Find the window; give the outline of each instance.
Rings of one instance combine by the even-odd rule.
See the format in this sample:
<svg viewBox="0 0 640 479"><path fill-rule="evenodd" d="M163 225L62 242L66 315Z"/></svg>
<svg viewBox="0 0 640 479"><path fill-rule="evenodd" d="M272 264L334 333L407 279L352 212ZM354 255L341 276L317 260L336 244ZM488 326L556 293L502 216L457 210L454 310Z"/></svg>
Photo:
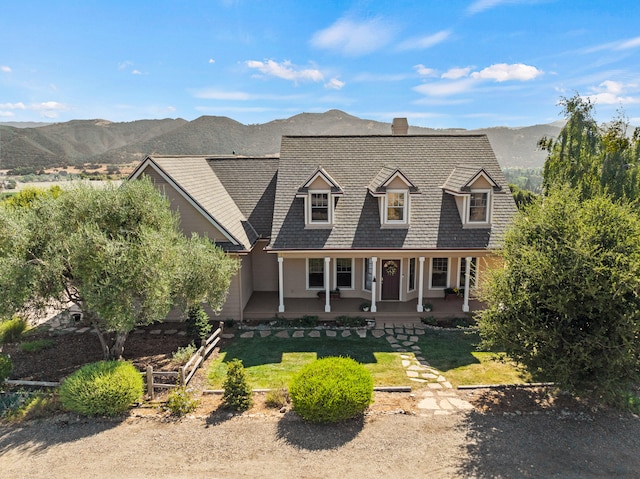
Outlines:
<svg viewBox="0 0 640 479"><path fill-rule="evenodd" d="M329 223L329 193L310 193L310 213L311 223Z"/></svg>
<svg viewBox="0 0 640 479"><path fill-rule="evenodd" d="M367 291L371 291L372 286L373 270L373 266L372 262L370 258L364 258L364 280L363 289Z"/></svg>
<svg viewBox="0 0 640 479"><path fill-rule="evenodd" d="M447 288L448 264L448 258L432 258L431 280L431 284L432 288Z"/></svg>
<svg viewBox="0 0 640 479"><path fill-rule="evenodd" d="M308 258L308 289L321 289L325 287L324 278L324 258Z"/></svg>
<svg viewBox="0 0 640 479"><path fill-rule="evenodd" d="M351 258L338 258L335 260L336 276L336 287L341 288L353 289L353 282L352 280L353 274L353 262Z"/></svg>
<svg viewBox="0 0 640 479"><path fill-rule="evenodd" d="M398 191L395 192L391 191L386 193L386 199L387 203L386 208L386 222L406 223L406 213L405 202L406 192Z"/></svg>
<svg viewBox="0 0 640 479"><path fill-rule="evenodd" d="M488 222L488 193L484 192L470 193L469 216L469 222Z"/></svg>
<svg viewBox="0 0 640 479"><path fill-rule="evenodd" d="M408 290L411 291L415 290L415 278L416 266L416 262L415 258L410 258L409 261L409 271L408 286Z"/></svg>

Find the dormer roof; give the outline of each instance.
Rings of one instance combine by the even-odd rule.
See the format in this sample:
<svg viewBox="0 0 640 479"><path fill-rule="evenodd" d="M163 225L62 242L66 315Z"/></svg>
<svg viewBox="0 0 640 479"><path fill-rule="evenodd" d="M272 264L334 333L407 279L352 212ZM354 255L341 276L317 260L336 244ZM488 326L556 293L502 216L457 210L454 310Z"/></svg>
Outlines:
<svg viewBox="0 0 640 479"><path fill-rule="evenodd" d="M400 179L407 186L410 194L417 194L421 192L419 190L399 168L395 168L386 165L381 168L368 186L369 193L374 196L381 196L385 194L389 185L396 179Z"/></svg>
<svg viewBox="0 0 640 479"><path fill-rule="evenodd" d="M344 193L342 188L334 178L323 168L320 165L311 176L299 187L295 197L303 197L307 195L312 184L319 178L327 184L327 188L331 191L332 195L341 195Z"/></svg>
<svg viewBox="0 0 640 479"><path fill-rule="evenodd" d="M442 189L450 193L459 194L469 193L472 187L480 178L484 178L496 192L502 191L502 188L484 168L461 166L456 166L442 186Z"/></svg>

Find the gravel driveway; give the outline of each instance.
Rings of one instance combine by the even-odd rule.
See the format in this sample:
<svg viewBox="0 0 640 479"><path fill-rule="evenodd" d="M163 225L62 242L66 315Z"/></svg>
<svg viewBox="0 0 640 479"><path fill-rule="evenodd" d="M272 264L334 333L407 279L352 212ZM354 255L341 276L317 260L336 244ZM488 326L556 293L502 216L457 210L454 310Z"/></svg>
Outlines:
<svg viewBox="0 0 640 479"><path fill-rule="evenodd" d="M66 415L16 426L0 426L0 476L10 478L148 478L333 478L449 478L466 477L493 478L607 478L640 476L640 418L603 411L594 414L552 413L493 414L468 411L449 415L378 414L337 426L320 426L307 424L294 415L195 416L178 421L144 417L132 417L122 421L88 420Z"/></svg>

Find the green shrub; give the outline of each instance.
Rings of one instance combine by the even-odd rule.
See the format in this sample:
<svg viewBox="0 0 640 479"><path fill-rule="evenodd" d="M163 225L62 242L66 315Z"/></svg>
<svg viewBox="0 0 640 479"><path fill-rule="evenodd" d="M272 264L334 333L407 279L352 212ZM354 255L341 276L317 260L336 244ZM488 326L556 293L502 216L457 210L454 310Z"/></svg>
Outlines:
<svg viewBox="0 0 640 479"><path fill-rule="evenodd" d="M179 347L172 355L172 360L176 363L182 365L186 364L196 351L197 349L192 341L188 346L183 347Z"/></svg>
<svg viewBox="0 0 640 479"><path fill-rule="evenodd" d="M141 375L131 363L118 361L101 361L86 365L67 378L60 387L59 392L62 405L68 410L89 416L100 415L113 416L124 412L143 396L143 380Z"/></svg>
<svg viewBox="0 0 640 479"><path fill-rule="evenodd" d="M180 417L192 412L197 408L199 401L193 397L192 393L184 387L177 387L168 394L167 402L165 408L174 415Z"/></svg>
<svg viewBox="0 0 640 479"><path fill-rule="evenodd" d="M224 391L222 401L225 406L236 411L244 411L250 408L252 404L252 391L248 383L245 370L241 360L235 359L228 363L227 374L223 385Z"/></svg>
<svg viewBox="0 0 640 479"><path fill-rule="evenodd" d="M38 352L42 350L52 346L54 344L53 340L49 339L39 339L39 340L20 342L20 349L24 352L33 353Z"/></svg>
<svg viewBox="0 0 640 479"><path fill-rule="evenodd" d="M289 389L289 394L293 404L293 410L306 420L318 423L330 423L339 422L362 414L372 401L373 393L373 380L371 375L365 367L351 358L337 357L327 357L305 365L294 378Z"/></svg>
<svg viewBox="0 0 640 479"><path fill-rule="evenodd" d="M186 323L187 334L194 340L202 340L207 338L211 334L213 327L209 321L209 317L202 307L200 305L189 308L188 317Z"/></svg>
<svg viewBox="0 0 640 479"><path fill-rule="evenodd" d="M13 369L13 365L11 359L8 355L0 354L0 386L8 379Z"/></svg>
<svg viewBox="0 0 640 479"><path fill-rule="evenodd" d="M362 327L366 326L367 321L365 317L355 316L356 317L345 315L336 317L335 323L336 321L336 326L341 327L345 327L349 328L354 327Z"/></svg>
<svg viewBox="0 0 640 479"><path fill-rule="evenodd" d="M265 399L265 405L270 408L279 409L286 406L289 402L289 396L287 390L284 388L280 388L276 389L272 389L267 392Z"/></svg>
<svg viewBox="0 0 640 479"><path fill-rule="evenodd" d="M15 315L12 319L0 323L0 344L16 342L19 340L22 334L27 328L27 322L23 319Z"/></svg>

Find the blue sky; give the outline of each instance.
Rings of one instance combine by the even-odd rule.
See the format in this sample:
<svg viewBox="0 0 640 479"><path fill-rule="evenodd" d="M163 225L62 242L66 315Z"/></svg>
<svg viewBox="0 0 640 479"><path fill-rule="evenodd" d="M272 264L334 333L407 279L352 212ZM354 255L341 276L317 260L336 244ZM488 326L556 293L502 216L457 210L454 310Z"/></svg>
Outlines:
<svg viewBox="0 0 640 479"><path fill-rule="evenodd" d="M559 120L558 99L578 93L595 101L598 121L610 120L621 106L633 124L640 124L640 1L555 0L406 0L384 1L172 0L36 1L3 1L0 23L0 121L61 121L99 118L114 121L180 117L190 121L202 115L227 116L246 124L261 123L302 113L340 109L358 117L389 122L393 117L406 116L411 124L439 128L474 128L492 126L522 126Z"/></svg>

